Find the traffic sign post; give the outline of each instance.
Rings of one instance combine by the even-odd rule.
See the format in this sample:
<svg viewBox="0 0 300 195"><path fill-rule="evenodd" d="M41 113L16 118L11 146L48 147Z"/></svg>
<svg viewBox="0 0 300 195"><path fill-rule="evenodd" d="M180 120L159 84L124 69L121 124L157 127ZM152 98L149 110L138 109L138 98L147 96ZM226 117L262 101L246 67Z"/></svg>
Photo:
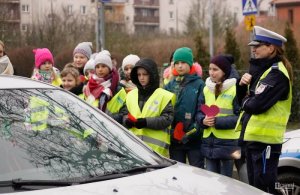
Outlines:
<svg viewBox="0 0 300 195"><path fill-rule="evenodd" d="M248 15L257 14L258 11L257 6L257 0L242 0L243 15Z"/></svg>

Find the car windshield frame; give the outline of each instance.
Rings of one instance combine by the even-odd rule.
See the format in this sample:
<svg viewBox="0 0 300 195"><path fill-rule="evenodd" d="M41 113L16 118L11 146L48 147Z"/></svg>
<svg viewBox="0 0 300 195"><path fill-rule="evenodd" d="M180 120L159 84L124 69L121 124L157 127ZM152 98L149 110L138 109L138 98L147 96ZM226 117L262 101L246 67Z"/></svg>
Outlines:
<svg viewBox="0 0 300 195"><path fill-rule="evenodd" d="M0 147L5 149L1 150L0 155L5 159L0 162L0 181L4 181L19 178L27 180L70 180L88 178L115 173L122 172L147 165L154 165L167 164L172 165L172 161L162 157L154 152L130 132L101 111L89 105L74 95L64 90L57 88L49 89L0 89L0 120L1 124L0 129Z"/></svg>

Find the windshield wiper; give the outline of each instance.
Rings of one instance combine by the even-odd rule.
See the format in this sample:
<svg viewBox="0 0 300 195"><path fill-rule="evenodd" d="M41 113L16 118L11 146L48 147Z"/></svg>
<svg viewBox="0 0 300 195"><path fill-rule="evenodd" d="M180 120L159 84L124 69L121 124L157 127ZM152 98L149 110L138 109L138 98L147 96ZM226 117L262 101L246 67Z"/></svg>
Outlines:
<svg viewBox="0 0 300 195"><path fill-rule="evenodd" d="M147 164L143 166L134 167L128 170L122 171L116 171L110 172L106 174L98 176L95 176L84 180L78 183L81 183L79 184L101 181L113 179L125 177L129 176L133 173L140 172L145 172L150 170L148 169L159 169L164 168L170 166L170 164L163 164L155 165Z"/></svg>
<svg viewBox="0 0 300 195"><path fill-rule="evenodd" d="M124 171L121 172L124 173L130 173L140 171L145 171L145 172L149 170L150 169L160 169L165 168L171 166L170 164L161 164L155 165L147 164L143 166L134 167L128 170Z"/></svg>
<svg viewBox="0 0 300 195"><path fill-rule="evenodd" d="M16 179L5 181L0 181L0 187L10 187L10 186L17 189L17 188L21 188L23 186L69 186L78 184L78 182L74 182L57 180L25 180L18 178L20 179Z"/></svg>

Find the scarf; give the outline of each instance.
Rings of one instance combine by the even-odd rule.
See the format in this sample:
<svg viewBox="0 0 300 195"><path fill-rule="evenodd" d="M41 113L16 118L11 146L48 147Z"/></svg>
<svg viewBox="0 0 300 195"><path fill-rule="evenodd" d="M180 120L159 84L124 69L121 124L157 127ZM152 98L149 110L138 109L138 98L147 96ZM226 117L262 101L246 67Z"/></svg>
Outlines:
<svg viewBox="0 0 300 195"><path fill-rule="evenodd" d="M0 74L14 75L12 74L14 74L14 70L12 65L8 57L8 56L5 55L5 56L0 57Z"/></svg>
<svg viewBox="0 0 300 195"><path fill-rule="evenodd" d="M111 88L110 90L111 84L112 73L107 76L103 78L99 78L97 75L93 74L89 80L86 86L83 91L85 95L85 96L89 98L91 96L95 99L99 99L102 93L105 93L109 99L111 98L113 94Z"/></svg>
<svg viewBox="0 0 300 195"><path fill-rule="evenodd" d="M227 79L222 83L222 87L221 92L222 92L228 89L234 85L236 84L236 79L234 78L229 78L231 79ZM213 82L209 76L208 78L207 78L205 83L209 90L213 93L215 93L215 88L217 84L218 83Z"/></svg>
<svg viewBox="0 0 300 195"><path fill-rule="evenodd" d="M32 77L31 78L35 80L43 81L44 82L49 83L51 84L56 77L55 76L54 70L47 71L43 71L39 69L35 68L34 68Z"/></svg>

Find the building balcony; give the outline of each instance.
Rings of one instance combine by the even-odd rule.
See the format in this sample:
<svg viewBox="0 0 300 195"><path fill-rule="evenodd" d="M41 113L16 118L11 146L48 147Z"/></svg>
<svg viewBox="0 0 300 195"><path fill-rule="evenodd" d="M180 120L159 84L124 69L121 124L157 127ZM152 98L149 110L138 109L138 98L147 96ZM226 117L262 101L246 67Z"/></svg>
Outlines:
<svg viewBox="0 0 300 195"><path fill-rule="evenodd" d="M137 24L137 23L144 24L148 24L146 23L150 24L157 25L159 24L159 17L151 16L143 17L145 16L135 16L134 19L134 23Z"/></svg>
<svg viewBox="0 0 300 195"><path fill-rule="evenodd" d="M10 23L19 23L20 21L20 14L12 14L8 13L3 15L4 17L1 19L0 20Z"/></svg>
<svg viewBox="0 0 300 195"><path fill-rule="evenodd" d="M150 0L146 1L142 0L134 0L134 2L133 6L136 8L159 8L159 0Z"/></svg>
<svg viewBox="0 0 300 195"><path fill-rule="evenodd" d="M15 3L20 4L20 0L0 0L0 4L9 3Z"/></svg>
<svg viewBox="0 0 300 195"><path fill-rule="evenodd" d="M109 2L105 3L105 6L125 6L125 3L128 1L124 0L112 0Z"/></svg>

